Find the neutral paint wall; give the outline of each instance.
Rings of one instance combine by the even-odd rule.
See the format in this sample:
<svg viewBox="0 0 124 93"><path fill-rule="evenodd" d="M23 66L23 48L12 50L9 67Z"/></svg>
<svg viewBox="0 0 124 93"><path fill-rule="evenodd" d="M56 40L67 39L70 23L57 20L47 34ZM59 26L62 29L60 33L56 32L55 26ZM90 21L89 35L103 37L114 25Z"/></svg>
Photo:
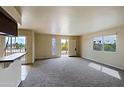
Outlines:
<svg viewBox="0 0 124 93"><path fill-rule="evenodd" d="M37 59L44 58L59 57L60 55L59 50L60 52L60 48L58 47L62 47L60 45L59 39L60 41L60 37L56 36L48 35L41 34L39 33L35 33L35 58ZM51 48L53 47L51 47L52 45L51 41L52 43L52 39L53 37L56 38L57 42L57 51L56 55L52 55L52 53Z"/></svg>
<svg viewBox="0 0 124 93"><path fill-rule="evenodd" d="M0 56L1 58L4 54L5 42L5 36L0 35Z"/></svg>
<svg viewBox="0 0 124 93"><path fill-rule="evenodd" d="M102 63L106 64L122 69L124 69L124 27L117 27L119 28L115 28L99 32L89 34L85 35L84 34L81 38L81 57L96 61ZM94 51L93 48L93 38L99 36L103 35L102 34L104 35L115 34L113 33L117 33L117 50L116 52L112 52L98 51Z"/></svg>
<svg viewBox="0 0 124 93"><path fill-rule="evenodd" d="M79 37L77 36L78 37L74 36L72 37L68 36L64 36L54 35L49 35L45 34L35 33L35 59L47 58L60 57L61 55L61 40L62 38L69 39L76 39L77 40L77 44L78 54L79 56L79 41L78 43ZM57 42L57 51L56 55L52 55L52 49L51 51L52 47L52 39L53 37L56 38Z"/></svg>
<svg viewBox="0 0 124 93"><path fill-rule="evenodd" d="M17 35L21 36L25 36L26 38L26 53L27 51L26 58L26 63L34 63L35 58L34 60L35 53L35 51L34 44L35 44L34 41L35 37L34 39L34 32L31 30L29 30L19 29L19 34Z"/></svg>

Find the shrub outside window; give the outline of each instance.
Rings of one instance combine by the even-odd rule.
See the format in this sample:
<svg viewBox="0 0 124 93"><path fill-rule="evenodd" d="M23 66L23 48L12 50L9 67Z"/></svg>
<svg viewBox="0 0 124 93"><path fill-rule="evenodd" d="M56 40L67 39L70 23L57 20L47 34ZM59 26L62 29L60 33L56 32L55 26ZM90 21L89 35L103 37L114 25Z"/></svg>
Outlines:
<svg viewBox="0 0 124 93"><path fill-rule="evenodd" d="M116 52L116 35L107 35L109 36L104 36L104 51L107 51Z"/></svg>

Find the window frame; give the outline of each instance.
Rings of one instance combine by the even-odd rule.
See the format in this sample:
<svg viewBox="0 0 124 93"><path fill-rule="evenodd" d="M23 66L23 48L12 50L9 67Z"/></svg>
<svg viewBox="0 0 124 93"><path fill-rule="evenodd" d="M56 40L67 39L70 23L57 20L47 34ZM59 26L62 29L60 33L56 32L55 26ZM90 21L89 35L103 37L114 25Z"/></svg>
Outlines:
<svg viewBox="0 0 124 93"><path fill-rule="evenodd" d="M103 52L107 52L116 53L117 51L117 33L115 34L109 34L105 35L97 36L93 38L93 51L98 51L98 52L102 51ZM115 41L116 46L115 51L105 51L104 46L105 46L104 42L105 42L104 38L107 36L112 36L115 35L116 37L116 43ZM102 39L102 50L95 50L94 47L94 38L98 38L96 37L101 37Z"/></svg>
<svg viewBox="0 0 124 93"><path fill-rule="evenodd" d="M93 38L93 50L96 51L103 51L104 50L103 47L104 49L103 42L103 36L97 36ZM102 43L102 49L100 50L95 50L94 47L94 39L97 38L101 38L101 43L102 41L101 45Z"/></svg>
<svg viewBox="0 0 124 93"><path fill-rule="evenodd" d="M10 55L16 53L21 53L26 52L26 36L17 36L19 37L12 36L5 36L5 53L4 54L5 56ZM19 48L17 52L15 46L16 43L20 44L23 44L21 43L19 43L18 40L20 37L23 38L24 38L24 44L23 45L25 46L22 48ZM8 40L8 44L7 42ZM22 50L23 49L23 52Z"/></svg>
<svg viewBox="0 0 124 93"><path fill-rule="evenodd" d="M117 51L117 34L108 34L110 35L104 35L103 38L103 51L106 52L111 52L116 53ZM115 41L116 48L115 46L115 51L112 51L108 50L110 51L105 51L105 42L104 44L105 40L105 37L110 36L114 36L115 35L116 43Z"/></svg>
<svg viewBox="0 0 124 93"><path fill-rule="evenodd" d="M53 53L50 53L54 56L57 55L57 40L54 36L52 39L51 45L52 44L51 52ZM53 45L53 41L54 39L54 44L56 45ZM54 46L54 47L53 48L53 46ZM55 49L55 50L54 51L54 49Z"/></svg>

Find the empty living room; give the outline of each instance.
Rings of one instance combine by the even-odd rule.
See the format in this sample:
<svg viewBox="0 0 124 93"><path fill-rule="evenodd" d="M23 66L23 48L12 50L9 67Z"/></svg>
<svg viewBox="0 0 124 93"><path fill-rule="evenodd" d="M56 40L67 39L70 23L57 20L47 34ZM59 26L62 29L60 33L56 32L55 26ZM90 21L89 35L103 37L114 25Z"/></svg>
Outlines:
<svg viewBox="0 0 124 93"><path fill-rule="evenodd" d="M27 6L14 6L7 6L1 5L0 8L0 87L62 87L124 87L124 6Z"/></svg>

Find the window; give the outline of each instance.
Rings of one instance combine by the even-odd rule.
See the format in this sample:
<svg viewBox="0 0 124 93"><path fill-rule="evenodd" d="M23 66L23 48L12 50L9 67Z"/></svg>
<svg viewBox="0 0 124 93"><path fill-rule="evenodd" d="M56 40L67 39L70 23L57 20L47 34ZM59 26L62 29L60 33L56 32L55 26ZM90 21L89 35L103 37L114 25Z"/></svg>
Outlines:
<svg viewBox="0 0 124 93"><path fill-rule="evenodd" d="M18 36L20 37L6 37L5 40L5 45L6 43L5 48L5 56L15 53L19 53L27 51L26 50L26 37L22 36Z"/></svg>
<svg viewBox="0 0 124 93"><path fill-rule="evenodd" d="M107 51L116 52L116 35L106 35L108 36L95 37L93 40L93 50L100 51L104 51L102 50Z"/></svg>
<svg viewBox="0 0 124 93"><path fill-rule="evenodd" d="M108 51L115 52L116 50L116 35L110 35L108 36L104 36L104 51Z"/></svg>
<svg viewBox="0 0 124 93"><path fill-rule="evenodd" d="M56 39L54 38L52 38L52 55L56 55L57 51Z"/></svg>
<svg viewBox="0 0 124 93"><path fill-rule="evenodd" d="M95 37L93 41L93 50L100 51L104 50L103 49L103 41L102 37Z"/></svg>

